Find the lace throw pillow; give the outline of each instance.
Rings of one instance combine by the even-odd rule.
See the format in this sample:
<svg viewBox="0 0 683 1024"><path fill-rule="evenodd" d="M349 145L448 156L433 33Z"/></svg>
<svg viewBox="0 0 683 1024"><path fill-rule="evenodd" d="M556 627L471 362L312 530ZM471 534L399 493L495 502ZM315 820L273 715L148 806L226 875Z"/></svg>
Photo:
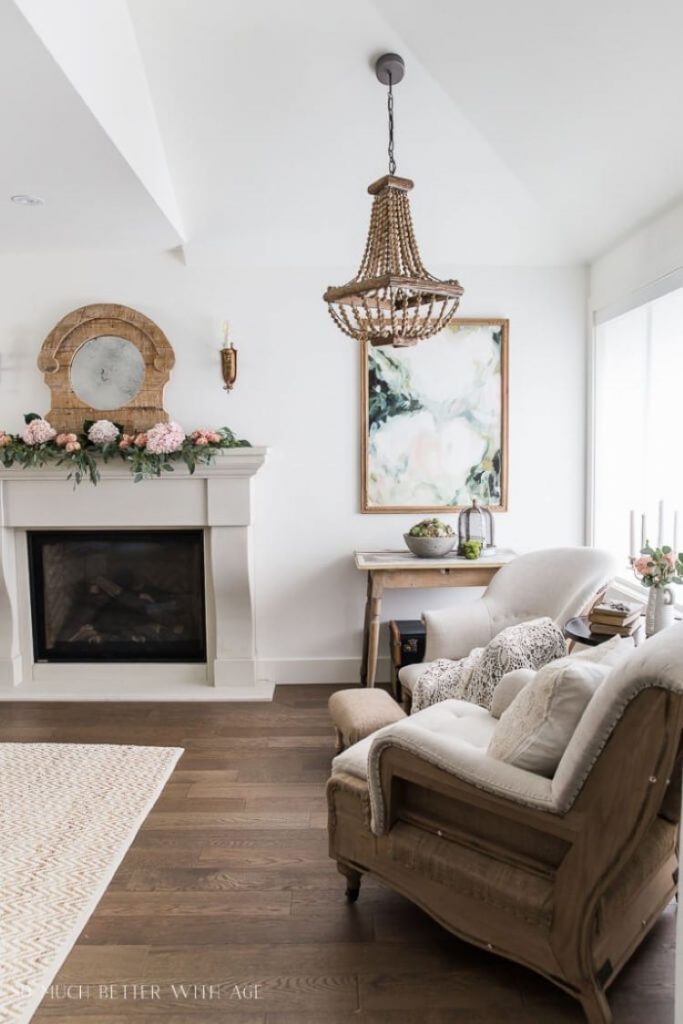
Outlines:
<svg viewBox="0 0 683 1024"><path fill-rule="evenodd" d="M552 777L584 711L596 690L611 671L611 666L573 657L567 657L547 665L535 674L534 679L525 686L500 717L489 743L488 752L491 756L537 774Z"/></svg>
<svg viewBox="0 0 683 1024"><path fill-rule="evenodd" d="M540 618L508 627L495 636L484 649L481 659L470 675L463 699L476 703L490 709L495 687L504 675L516 669L525 668L537 670L552 661L567 655L566 641L560 628L549 618Z"/></svg>
<svg viewBox="0 0 683 1024"><path fill-rule="evenodd" d="M566 642L560 629L550 618L540 618L508 627L495 636L486 647L474 649L466 658L455 661L440 659L432 663L419 678L414 690L411 709L413 713L435 703L448 699L462 699L490 709L494 691L502 676L516 669L525 668L536 670L551 661L566 655Z"/></svg>

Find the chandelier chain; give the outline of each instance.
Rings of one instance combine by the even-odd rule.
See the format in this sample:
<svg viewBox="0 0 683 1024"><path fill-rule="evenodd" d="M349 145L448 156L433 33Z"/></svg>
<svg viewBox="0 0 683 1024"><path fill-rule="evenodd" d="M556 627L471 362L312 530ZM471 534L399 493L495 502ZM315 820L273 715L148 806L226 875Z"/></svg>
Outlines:
<svg viewBox="0 0 683 1024"><path fill-rule="evenodd" d="M387 100L388 120L389 136L388 149L389 175L395 175L396 169L396 163L394 153L394 106L392 82L392 75L389 71L388 78L388 91Z"/></svg>

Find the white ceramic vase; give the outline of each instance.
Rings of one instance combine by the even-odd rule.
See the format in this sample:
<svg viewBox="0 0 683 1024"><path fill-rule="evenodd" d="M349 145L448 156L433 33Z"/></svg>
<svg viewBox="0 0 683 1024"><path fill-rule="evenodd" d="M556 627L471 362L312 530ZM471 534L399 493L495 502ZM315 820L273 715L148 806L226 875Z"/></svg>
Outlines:
<svg viewBox="0 0 683 1024"><path fill-rule="evenodd" d="M648 637L672 625L674 621L674 590L670 587L650 587L645 623L646 635Z"/></svg>

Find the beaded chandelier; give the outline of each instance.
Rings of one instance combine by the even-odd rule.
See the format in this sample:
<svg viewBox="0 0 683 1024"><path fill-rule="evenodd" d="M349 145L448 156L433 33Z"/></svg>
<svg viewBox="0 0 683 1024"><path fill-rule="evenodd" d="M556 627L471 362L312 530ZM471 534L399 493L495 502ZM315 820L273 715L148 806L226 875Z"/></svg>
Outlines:
<svg viewBox="0 0 683 1024"><path fill-rule="evenodd" d="M393 84L400 82L404 74L404 61L397 54L385 54L376 62L376 74L381 83L388 85L389 173L369 186L367 191L374 197L365 252L356 276L346 284L328 288L323 297L337 326L348 336L378 346L407 347L432 336L445 328L457 311L463 290L457 280L440 280L426 270L421 259L412 224L408 193L414 186L412 180L395 176L393 97Z"/></svg>

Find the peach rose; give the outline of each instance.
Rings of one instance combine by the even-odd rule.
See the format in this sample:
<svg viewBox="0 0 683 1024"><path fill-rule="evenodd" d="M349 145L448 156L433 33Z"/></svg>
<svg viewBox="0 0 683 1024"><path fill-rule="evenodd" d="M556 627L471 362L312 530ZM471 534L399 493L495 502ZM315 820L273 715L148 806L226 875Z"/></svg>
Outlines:
<svg viewBox="0 0 683 1024"><path fill-rule="evenodd" d="M12 442L12 437L4 432L0 431L0 448L8 447Z"/></svg>
<svg viewBox="0 0 683 1024"><path fill-rule="evenodd" d="M133 435L123 433L120 442L119 440L118 446L120 450L126 450L134 443L134 439Z"/></svg>
<svg viewBox="0 0 683 1024"><path fill-rule="evenodd" d="M204 446L208 444L216 444L220 442L221 438L219 433L204 428L200 428L193 431L190 436L191 439L194 444L200 446Z"/></svg>
<svg viewBox="0 0 683 1024"><path fill-rule="evenodd" d="M641 575L650 575L652 559L650 555L642 555L634 561L634 568L637 573Z"/></svg>
<svg viewBox="0 0 683 1024"><path fill-rule="evenodd" d="M59 433L55 439L55 444L61 447L66 447L70 443L77 442L77 435L74 433Z"/></svg>
<svg viewBox="0 0 683 1024"><path fill-rule="evenodd" d="M73 440L67 442L65 446L65 451L68 453L72 453L81 450L81 445L77 440Z"/></svg>
<svg viewBox="0 0 683 1024"><path fill-rule="evenodd" d="M144 431L136 435L133 442L135 446L143 448L146 447L147 441L147 435Z"/></svg>

